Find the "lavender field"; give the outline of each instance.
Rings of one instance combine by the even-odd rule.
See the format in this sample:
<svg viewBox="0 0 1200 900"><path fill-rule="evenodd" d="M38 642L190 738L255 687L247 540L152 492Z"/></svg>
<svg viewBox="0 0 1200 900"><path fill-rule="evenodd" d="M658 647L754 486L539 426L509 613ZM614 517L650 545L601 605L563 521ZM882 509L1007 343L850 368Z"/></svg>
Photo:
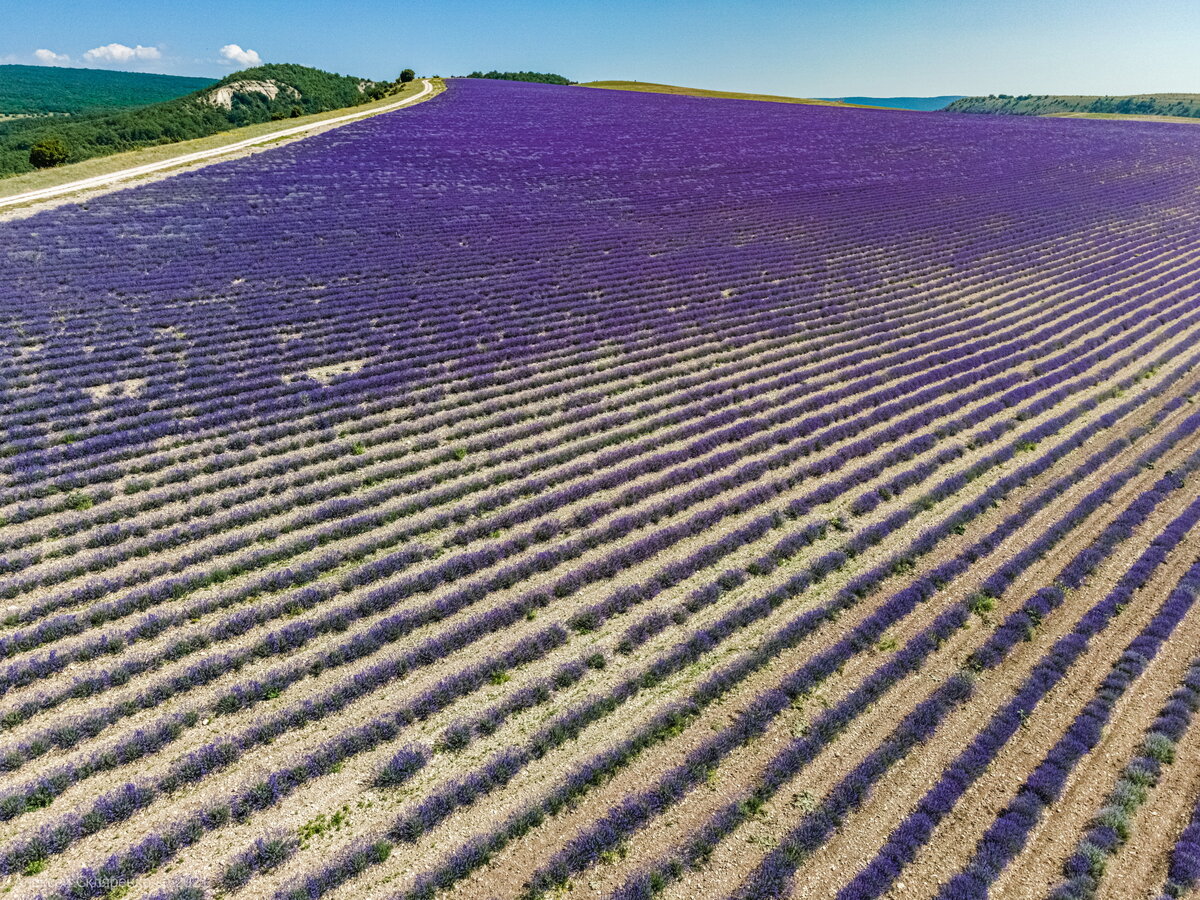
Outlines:
<svg viewBox="0 0 1200 900"><path fill-rule="evenodd" d="M960 116L717 100L459 79L435 100L268 151L0 225L0 875L8 897L318 900L452 898L1149 898L1195 896L1200 860L1200 362L1200 157L1191 125Z"/></svg>

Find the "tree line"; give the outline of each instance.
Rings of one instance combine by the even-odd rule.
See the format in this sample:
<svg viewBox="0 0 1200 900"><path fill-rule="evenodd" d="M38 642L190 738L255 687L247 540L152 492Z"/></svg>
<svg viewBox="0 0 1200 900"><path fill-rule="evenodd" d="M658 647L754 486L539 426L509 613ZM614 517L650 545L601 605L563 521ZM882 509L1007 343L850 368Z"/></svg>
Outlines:
<svg viewBox="0 0 1200 900"><path fill-rule="evenodd" d="M557 74L522 71L518 72L502 72L493 70L488 72L474 71L465 77L472 78L478 78L565 85L571 85L577 83Z"/></svg>

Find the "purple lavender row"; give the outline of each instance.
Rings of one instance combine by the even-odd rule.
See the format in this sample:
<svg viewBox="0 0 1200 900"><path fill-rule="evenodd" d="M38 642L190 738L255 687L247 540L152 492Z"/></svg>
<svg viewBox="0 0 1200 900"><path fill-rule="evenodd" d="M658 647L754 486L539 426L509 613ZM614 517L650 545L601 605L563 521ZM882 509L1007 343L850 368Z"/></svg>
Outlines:
<svg viewBox="0 0 1200 900"><path fill-rule="evenodd" d="M241 821L257 811L272 806L306 782L327 773L346 760L397 738L411 723L422 720L493 680L497 675L539 659L566 641L563 630L551 628L523 641L503 656L486 660L440 681L415 699L399 706L395 712L353 727L328 740L296 762L186 818L190 837L183 847L232 819ZM241 755L243 748L266 743L288 730L343 708L357 697L351 690L340 695L321 698L257 724L238 740L225 740L187 755L157 780L125 785L96 799L85 813L71 813L6 846L0 853L0 872L13 872L66 851L85 837L125 820L183 785L193 783L227 766ZM120 860L117 870L104 871L103 878L128 877L130 873L119 868L139 859L136 848ZM411 653L409 658L390 665L404 674L420 665L420 657ZM96 878L84 872L75 890L85 889Z"/></svg>
<svg viewBox="0 0 1200 900"><path fill-rule="evenodd" d="M550 676L535 681L517 690L500 702L471 718L457 720L449 724L443 731L436 744L439 750L459 750L465 748L477 737L486 737L496 732L512 716L548 702L553 695L582 681L589 668L598 670L606 667L607 659L601 651L595 651L580 659L563 664Z"/></svg>
<svg viewBox="0 0 1200 900"><path fill-rule="evenodd" d="M44 604L43 603L43 605L44 605Z"/></svg>
<svg viewBox="0 0 1200 900"><path fill-rule="evenodd" d="M274 869L291 857L299 848L299 841L292 835L285 833L274 833L258 838L244 851L223 867L221 873L216 880L218 888L224 892L233 892L245 885L254 875Z"/></svg>
<svg viewBox="0 0 1200 900"><path fill-rule="evenodd" d="M531 880L532 891L539 894L559 885L679 800L728 755L753 735L733 729L691 753L688 761L662 778L659 786L625 799L553 857ZM765 799L803 768L824 745L830 742L858 715L938 649L947 636L967 624L971 612L970 597L944 613L894 659L869 676L864 685L830 712L838 727L819 728L814 742L800 737L774 759L760 782L758 793ZM896 596L850 635L796 672L770 705L772 719L854 656L869 650L888 627L934 593L933 585L926 580L922 590ZM1041 560L1109 497L1139 474L1146 462L1152 462L1200 427L1200 415L1194 415L1174 430L1131 466L1109 478L1007 565L1011 569L1024 570ZM787 888L790 873L810 851L814 835L800 828L785 839L752 876L750 885L764 884L762 896L774 896ZM1147 504L1147 509L1127 509L1119 528L1111 527L1088 548L1093 565L1130 534L1125 530L1143 520L1157 504ZM933 706L939 715L951 709L952 699L966 696L954 691ZM915 734L929 735L924 729L911 732L902 723L903 747L910 748ZM894 747L881 751L880 761L895 762ZM736 824L737 804L725 813L727 824ZM1180 485L1166 484L1156 502ZM863 783L860 777L853 795L861 799ZM1008 586L993 581L992 589L1001 591ZM822 841L830 832L823 825L819 832ZM1200 452L1188 464L1200 465ZM824 824L840 819L841 813L829 817Z"/></svg>
<svg viewBox="0 0 1200 900"><path fill-rule="evenodd" d="M889 739L831 791L818 809L805 817L764 860L734 896L740 900L786 896L796 869L837 830L846 817L866 800L876 782L915 745L931 737L934 729L923 729L915 741L906 733L899 742ZM1070 633L1040 659L1030 680L1044 690L1063 678L1096 636L1112 623L1121 607L1107 597L1087 611ZM1183 485L1168 477L1140 496L1086 552L1077 555L1059 577L1062 586L1077 587L1130 531L1143 523L1161 497ZM1174 591L1136 641L1139 647L1155 652L1196 598L1194 589L1186 582ZM1034 628L1064 600L1064 592L1058 584L1035 594L1032 600L1006 621L997 634L1012 633L1017 627ZM1200 520L1200 501L1196 501L1159 536L1160 562ZM1002 637L974 655L965 673L976 678L999 665L1016 641ZM1124 656L1101 690L1112 688L1118 695L1140 672L1123 670ZM889 886L863 878L852 883L876 892ZM1149 566L1144 566L1125 582L1144 583ZM939 707L939 721L956 705L956 701ZM919 825L906 833L910 836L929 837ZM968 896L952 893L944 896Z"/></svg>
<svg viewBox="0 0 1200 900"><path fill-rule="evenodd" d="M15 635L14 637L16 637ZM95 613L94 612L94 614L95 614Z"/></svg>
<svg viewBox="0 0 1200 900"><path fill-rule="evenodd" d="M566 802L636 756L646 746L674 735L681 724L698 716L701 709L725 693L788 646L793 646L826 620L835 617L877 589L894 568L894 559L852 580L831 604L805 614L780 630L761 651L730 671L712 678L687 704L671 706L633 739L578 771L541 810L526 811L532 817L554 812ZM952 534L956 525L979 516L1009 491L1044 469L1068 450L1078 447L1102 426L1107 427L1140 403L1130 400L1125 409L1109 415L1103 423L1094 423L1039 462L1030 464L1002 480L967 509L943 522L942 536ZM767 597L749 603L727 615L698 637L698 646L707 653L715 636L729 633L730 626L743 626L764 616L811 583L813 577L803 573ZM592 701L580 711L566 715L561 725L544 729L531 746L544 749L574 735L599 712L605 712L629 689L620 689L608 697ZM457 795L452 785L440 800L432 799L421 814L400 819L392 839L409 840L441 819L454 805L447 807L446 798ZM1078 477L1074 474L1054 484L1001 526L1013 531L1036 509L1072 486ZM342 859L304 881L303 890L323 892L338 883L338 874L354 868ZM671 654L647 670L647 674L674 671L675 667L662 665L673 657L686 663L695 652L696 640L678 644ZM1090 458L1079 471L1089 471L1128 445L1128 439L1122 439ZM494 760L499 772L508 773L521 759L502 754ZM717 586L726 590L741 582L742 572L722 575ZM901 594L894 602L900 607L918 602L924 595L917 591ZM510 774L501 779L488 770L480 774L489 790L501 786ZM999 542L996 535L980 543L977 553L987 554ZM348 851L351 858L361 861L367 851L357 844ZM702 603L712 602L712 593L702 588L694 599ZM527 820L519 816L506 824L522 829ZM944 566L946 580L954 577L956 566ZM822 559L813 564L816 572L828 571ZM473 857L479 846L463 850L464 859ZM817 667L816 671L828 674L836 665ZM473 802L479 792L477 788L465 796ZM844 554L840 563L833 561L833 569L846 564ZM503 828L496 840L508 841ZM927 550L932 549L927 536L922 538ZM429 815L435 817L423 825L419 824ZM280 900L291 894L280 893Z"/></svg>
<svg viewBox="0 0 1200 900"><path fill-rule="evenodd" d="M881 896L932 835L936 826L1020 726L1021 722L1061 677L1086 646L1080 637L1089 638L1094 627L1106 626L1119 609L1165 560L1168 554L1182 539L1194 522L1184 518L1177 521L1150 545L1102 602L1095 607L1074 637L1060 641L1042 661L1009 703L994 715L969 747L956 759L905 820L893 831L882 849L839 894L839 900L864 900Z"/></svg>
<svg viewBox="0 0 1200 900"><path fill-rule="evenodd" d="M285 647L287 646L290 646L290 644L282 644L280 645Z"/></svg>
<svg viewBox="0 0 1200 900"><path fill-rule="evenodd" d="M16 587L12 587L14 588L10 588L10 593L12 589L16 589ZM43 582L41 583L44 583L44 579Z"/></svg>
<svg viewBox="0 0 1200 900"><path fill-rule="evenodd" d="M575 735L584 724L595 716L611 710L623 697L645 685L656 683L671 672L709 650L712 644L711 636L681 646L683 654L677 654L672 666L657 665L648 671L649 681L644 678L629 682L614 693L613 698L592 705L582 718L574 713L561 724L554 724L542 730L534 739L537 755ZM508 780L527 761L503 754L488 765L485 775L469 777L466 783L475 786L468 788L452 788L452 795L458 797L458 802L477 796L481 790L490 790ZM422 808L425 816L434 816L435 819L449 811L455 805L446 806L446 801L435 796L430 798ZM405 825L399 827L404 834L411 833L413 820L409 819ZM727 632L728 626L719 624L713 634ZM775 648L773 653L778 653L781 648ZM798 639L800 635L796 634L792 639Z"/></svg>
<svg viewBox="0 0 1200 900"><path fill-rule="evenodd" d="M1190 820L1171 849L1166 877L1159 900L1172 900L1183 897L1200 882L1200 801L1198 801Z"/></svg>
<svg viewBox="0 0 1200 900"><path fill-rule="evenodd" d="M1145 734L1133 757L1123 767L1113 787L1063 867L1064 879L1048 894L1048 900L1092 900L1100 887L1109 858L1119 852L1132 836L1133 820L1159 782L1163 768L1175 762L1177 745L1187 732L1200 705L1200 657L1192 661L1179 686L1174 689ZM1194 594L1200 590L1200 578L1193 578L1190 586Z"/></svg>
<svg viewBox="0 0 1200 900"><path fill-rule="evenodd" d="M1180 581L1159 612L1118 658L1092 698L1018 790L1016 797L1009 803L983 835L973 856L961 872L952 877L939 892L939 898L987 898L990 887L1024 846L1031 832L1046 811L1060 795L1068 777L1078 763L1096 746L1117 702L1144 672L1200 594L1200 564L1195 564Z"/></svg>
<svg viewBox="0 0 1200 900"><path fill-rule="evenodd" d="M175 534L169 535L167 539L160 538L156 539L162 544L163 540L168 542L162 546L171 546L183 539L191 540L199 536L203 536L203 532L192 535L183 535ZM801 374L792 373L790 377L787 378L785 383L804 383L803 373ZM432 483L425 480L424 485L420 481L406 489L408 490L414 490L414 488L427 487ZM17 586L12 586L8 589L8 593L12 594L13 590L18 590ZM745 391L743 396L750 397L755 396L749 391ZM258 516L257 511L250 519L245 521L254 521ZM391 496L396 496L397 487L390 492ZM78 567L77 569L72 572L79 572ZM41 583L45 584L44 579ZM94 562L89 565L95 565Z"/></svg>
<svg viewBox="0 0 1200 900"><path fill-rule="evenodd" d="M218 391L214 391L216 395L216 393Z"/></svg>

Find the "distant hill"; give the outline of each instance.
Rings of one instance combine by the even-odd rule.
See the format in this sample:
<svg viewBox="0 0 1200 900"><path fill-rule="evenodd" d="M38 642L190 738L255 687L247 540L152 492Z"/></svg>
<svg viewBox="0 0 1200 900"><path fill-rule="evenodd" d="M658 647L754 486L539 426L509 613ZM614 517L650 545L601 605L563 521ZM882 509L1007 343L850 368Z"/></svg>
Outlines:
<svg viewBox="0 0 1200 900"><path fill-rule="evenodd" d="M500 72L495 70L487 72L475 71L465 77L499 80L566 85L571 85L576 83L563 76L552 73L543 73L523 71L519 72Z"/></svg>
<svg viewBox="0 0 1200 900"><path fill-rule="evenodd" d="M0 124L0 176L32 170L29 155L33 145L49 137L57 137L66 143L69 163L141 147L203 137L236 127L352 106L386 94L394 85L388 83L380 84L297 65L269 64L237 72L190 94L153 105L120 111L60 118L15 119Z"/></svg>
<svg viewBox="0 0 1200 900"><path fill-rule="evenodd" d="M738 99L771 102L835 106L853 106L851 104L836 100L790 97L777 95L759 94L702 89L646 82L628 81L594 81L581 84L583 87L616 90L672 94L715 99Z"/></svg>
<svg viewBox="0 0 1200 900"><path fill-rule="evenodd" d="M147 105L174 99L215 84L215 79L90 69L16 65L0 65L0 116L22 115L77 114Z"/></svg>
<svg viewBox="0 0 1200 900"><path fill-rule="evenodd" d="M833 98L824 99L836 100L851 104L886 108L922 111L934 111L942 109L960 98L964 95L944 95L942 96L916 97L868 97L864 96Z"/></svg>
<svg viewBox="0 0 1200 900"><path fill-rule="evenodd" d="M1113 114L1145 116L1170 116L1190 118L1200 117L1200 94L1146 94L1122 96L1050 95L996 95L985 97L963 97L946 107L946 111L959 113L1005 115Z"/></svg>

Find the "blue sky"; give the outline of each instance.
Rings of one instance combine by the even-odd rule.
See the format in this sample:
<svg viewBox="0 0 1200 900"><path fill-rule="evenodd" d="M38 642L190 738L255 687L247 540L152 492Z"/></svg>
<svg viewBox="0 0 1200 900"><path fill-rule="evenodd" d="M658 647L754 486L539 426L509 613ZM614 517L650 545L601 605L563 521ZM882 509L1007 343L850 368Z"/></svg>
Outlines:
<svg viewBox="0 0 1200 900"><path fill-rule="evenodd" d="M58 63L218 77L254 61L296 62L370 78L392 77L406 65L424 74L462 74L477 68L553 70L577 80L617 78L806 96L1062 93L1200 92L1200 2L1196 0L1039 0L907 0L795 0L791 2L577 0L573 2L442 0L433 3L342 0L156 2L152 0L80 0L34 3L0 0L0 62Z"/></svg>

